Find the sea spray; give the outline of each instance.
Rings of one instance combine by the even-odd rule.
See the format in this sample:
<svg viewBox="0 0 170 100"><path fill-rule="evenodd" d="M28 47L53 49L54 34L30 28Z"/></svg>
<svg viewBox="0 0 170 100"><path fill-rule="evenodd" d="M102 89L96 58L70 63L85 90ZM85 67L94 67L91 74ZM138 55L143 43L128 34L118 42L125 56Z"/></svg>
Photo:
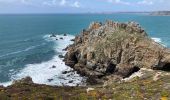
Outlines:
<svg viewBox="0 0 170 100"><path fill-rule="evenodd" d="M29 64L25 65L25 67L16 74L11 76L11 80L16 80L22 79L23 78L29 76L31 77L34 83L42 84L53 85L61 86L62 85L75 86L79 84L80 85L85 85L84 82L85 78L79 75L69 67L65 65L62 58L59 57L59 55L65 55L66 51L63 51L63 49L67 47L67 46L73 42L71 41L69 41L75 37L71 35L64 36L62 35L56 35L56 37L50 37L50 35L45 35L43 38L47 41L51 42L52 41L55 43L54 48L54 49L56 52L56 54L51 60L40 63L34 64ZM13 83L12 82L12 81L11 82L1 83L1 85L7 86ZM63 75L63 71L66 71L70 73L64 73Z"/></svg>
<svg viewBox="0 0 170 100"><path fill-rule="evenodd" d="M158 43L159 43L165 47L167 47L162 41L162 39L160 38L153 37L152 40L153 40Z"/></svg>

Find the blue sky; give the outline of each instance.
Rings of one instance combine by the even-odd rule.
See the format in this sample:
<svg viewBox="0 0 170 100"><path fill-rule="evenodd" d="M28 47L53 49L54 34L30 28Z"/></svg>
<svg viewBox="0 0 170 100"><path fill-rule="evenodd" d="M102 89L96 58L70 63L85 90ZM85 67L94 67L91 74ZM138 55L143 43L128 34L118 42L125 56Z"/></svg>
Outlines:
<svg viewBox="0 0 170 100"><path fill-rule="evenodd" d="M127 11L146 11L165 10L170 10L170 0L0 0L0 13L74 13L99 12L108 12Z"/></svg>

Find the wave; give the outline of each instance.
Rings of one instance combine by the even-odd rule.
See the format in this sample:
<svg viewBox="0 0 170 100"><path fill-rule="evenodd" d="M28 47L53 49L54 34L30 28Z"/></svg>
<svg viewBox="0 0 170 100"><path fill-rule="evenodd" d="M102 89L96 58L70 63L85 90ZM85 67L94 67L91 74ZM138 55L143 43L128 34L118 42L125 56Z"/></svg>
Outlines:
<svg viewBox="0 0 170 100"><path fill-rule="evenodd" d="M165 47L167 46L163 43L161 38L152 37L154 38L151 39L158 43Z"/></svg>
<svg viewBox="0 0 170 100"><path fill-rule="evenodd" d="M56 35L56 37L54 37L50 38L50 35L45 35L43 38L47 41L53 41L55 45L54 44L54 49L57 53L56 54L51 60L40 63L34 64L29 64L24 66L26 67L19 71L21 72L11 76L11 80L18 80L23 78L29 76L31 77L34 83L43 84L52 85L56 85L60 86L63 85L76 86L77 84L82 85L85 78L79 75L69 67L64 64L63 59L58 57L60 54L65 55L66 51L63 51L63 49L67 46L73 42L71 41L69 41L75 37L71 35L64 36L62 35ZM2 83L2 85L6 86L10 85L11 82L7 82L9 83ZM65 74L61 73L64 71L69 71L70 73ZM52 67L55 66L55 68ZM61 38L63 39L60 39ZM59 40L56 40L57 39ZM70 82L71 81L73 82Z"/></svg>
<svg viewBox="0 0 170 100"><path fill-rule="evenodd" d="M162 43L162 42L161 38L157 38L153 37L152 39L156 42L161 43Z"/></svg>
<svg viewBox="0 0 170 100"><path fill-rule="evenodd" d="M0 55L0 58L3 57L15 54L17 54L22 52L26 52L30 50L34 49L43 45L45 45L45 43L41 43L43 44L32 46L31 46L23 50L13 52L2 55Z"/></svg>

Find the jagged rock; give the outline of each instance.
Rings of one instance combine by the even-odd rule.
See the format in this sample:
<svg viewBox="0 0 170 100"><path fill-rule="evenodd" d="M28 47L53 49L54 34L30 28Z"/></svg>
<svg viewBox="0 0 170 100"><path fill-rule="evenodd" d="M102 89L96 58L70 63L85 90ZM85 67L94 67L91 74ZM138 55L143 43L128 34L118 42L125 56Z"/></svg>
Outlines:
<svg viewBox="0 0 170 100"><path fill-rule="evenodd" d="M71 80L67 83L73 83L73 80Z"/></svg>
<svg viewBox="0 0 170 100"><path fill-rule="evenodd" d="M82 31L80 35L76 36L75 39L74 44L71 45L67 47L67 53L64 60L66 64L67 65L78 71L79 74L84 75L90 77L95 77L91 79L102 80L106 78L106 76L114 74L114 75L118 75L124 78L129 76L130 75L134 72L139 70L140 68L159 69L164 70L162 69L170 70L170 50L169 50L158 43L154 42L153 40L149 38L146 32L140 27L138 23L135 22L121 23L111 21L107 21L107 22L103 24L98 22L90 24L89 28Z"/></svg>
<svg viewBox="0 0 170 100"><path fill-rule="evenodd" d="M75 41L75 39L71 39L70 41Z"/></svg>
<svg viewBox="0 0 170 100"><path fill-rule="evenodd" d="M64 56L62 55L57 56L60 58L64 58Z"/></svg>
<svg viewBox="0 0 170 100"><path fill-rule="evenodd" d="M55 36L57 35L54 34L50 35L50 37L57 37Z"/></svg>
<svg viewBox="0 0 170 100"><path fill-rule="evenodd" d="M55 64L54 66L53 64L52 68L56 68Z"/></svg>
<svg viewBox="0 0 170 100"><path fill-rule="evenodd" d="M4 87L0 85L0 90L4 88Z"/></svg>
<svg viewBox="0 0 170 100"><path fill-rule="evenodd" d="M62 74L66 74L71 72L73 71L63 71Z"/></svg>
<svg viewBox="0 0 170 100"><path fill-rule="evenodd" d="M32 78L28 76L29 77L26 77L20 80L16 80L12 83L15 84L19 84L17 83L22 84L26 84L24 83L28 84L32 84L33 83Z"/></svg>

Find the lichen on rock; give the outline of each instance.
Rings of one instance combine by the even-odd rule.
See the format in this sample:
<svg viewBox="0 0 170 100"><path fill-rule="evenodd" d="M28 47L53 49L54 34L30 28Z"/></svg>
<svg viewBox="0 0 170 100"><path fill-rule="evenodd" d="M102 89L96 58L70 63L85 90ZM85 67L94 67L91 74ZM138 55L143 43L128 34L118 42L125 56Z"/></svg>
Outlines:
<svg viewBox="0 0 170 100"><path fill-rule="evenodd" d="M158 43L157 43L151 39L149 37L146 32L142 29L140 25L135 22L121 23L111 21L107 21L104 24L100 22L94 22L90 24L89 28L83 30L75 39L74 44L71 45L67 47L67 53L64 60L66 64L70 66L76 70L82 75L92 78L93 81L98 80L96 82L102 83L104 81L102 80L107 80L107 76L112 75L120 76L120 78L125 78L129 76L136 71L140 70L140 68L158 69L162 69L162 70L168 67L169 67L170 61L170 51L166 48Z"/></svg>

